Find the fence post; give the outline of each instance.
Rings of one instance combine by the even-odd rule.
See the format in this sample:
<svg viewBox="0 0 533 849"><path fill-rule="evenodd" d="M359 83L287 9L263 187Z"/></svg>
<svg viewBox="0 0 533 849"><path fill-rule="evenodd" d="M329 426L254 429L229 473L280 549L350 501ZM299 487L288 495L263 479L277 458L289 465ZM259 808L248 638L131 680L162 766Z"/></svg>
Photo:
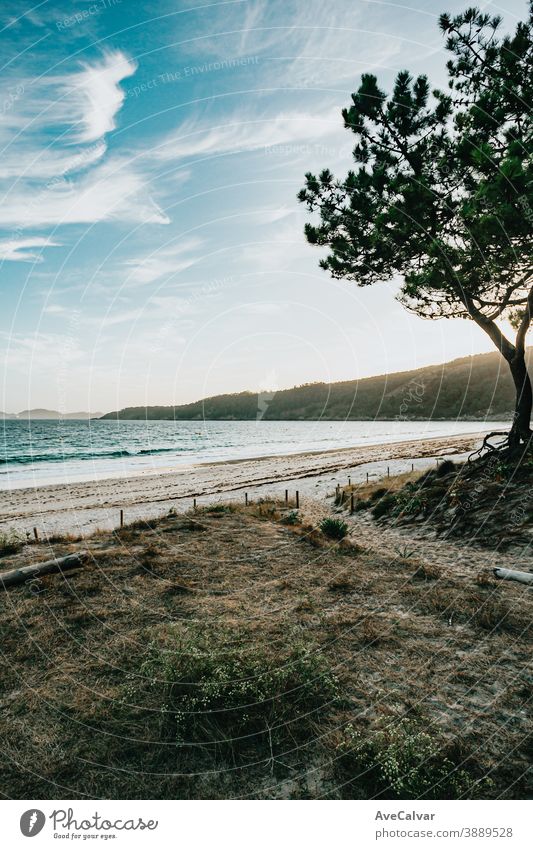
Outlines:
<svg viewBox="0 0 533 849"><path fill-rule="evenodd" d="M37 528L35 526L33 529L34 537L37 542L39 541L38 532Z"/></svg>
<svg viewBox="0 0 533 849"><path fill-rule="evenodd" d="M248 495L249 494L245 493L245 506L248 506Z"/></svg>
<svg viewBox="0 0 533 849"><path fill-rule="evenodd" d="M351 494L350 505L350 513L353 514L354 512L354 495L353 490Z"/></svg>
<svg viewBox="0 0 533 849"><path fill-rule="evenodd" d="M120 528L123 528L124 526L124 512L122 508L120 511Z"/></svg>
<svg viewBox="0 0 533 849"><path fill-rule="evenodd" d="M299 493L300 492L296 491L296 508L299 509Z"/></svg>
<svg viewBox="0 0 533 849"><path fill-rule="evenodd" d="M285 504L288 504L289 496L289 492L287 488L285 491Z"/></svg>

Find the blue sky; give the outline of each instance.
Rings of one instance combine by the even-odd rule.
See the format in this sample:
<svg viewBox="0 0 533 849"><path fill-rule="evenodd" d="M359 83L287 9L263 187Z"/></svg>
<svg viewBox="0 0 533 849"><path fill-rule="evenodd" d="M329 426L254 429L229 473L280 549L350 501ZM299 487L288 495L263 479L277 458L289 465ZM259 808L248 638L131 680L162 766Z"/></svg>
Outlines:
<svg viewBox="0 0 533 849"><path fill-rule="evenodd" d="M295 199L306 171L328 166L341 175L349 167L352 141L339 116L363 71L374 71L387 86L400 68L427 73L435 84L442 84L445 59L436 20L441 11L458 12L470 2L364 2L360 0L235 0L219 3L82 0L78 2L3 3L0 10L2 78L0 104L0 251L2 300L0 346L5 367L0 408L9 412L39 406L65 410L107 410L128 405L181 403L224 391L269 390L315 380L340 380L411 368L492 348L479 329L463 321L425 322L409 314L394 300L395 282L366 289L331 279L318 266L319 255L302 237L305 212ZM503 5L477 4L504 17L506 29L526 14L526 2L507 0Z"/></svg>

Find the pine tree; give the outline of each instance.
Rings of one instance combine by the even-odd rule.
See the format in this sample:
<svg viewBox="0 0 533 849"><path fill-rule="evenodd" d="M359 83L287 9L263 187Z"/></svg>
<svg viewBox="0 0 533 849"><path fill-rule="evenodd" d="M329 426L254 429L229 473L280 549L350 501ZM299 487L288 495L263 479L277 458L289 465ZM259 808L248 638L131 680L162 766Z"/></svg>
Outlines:
<svg viewBox="0 0 533 849"><path fill-rule="evenodd" d="M355 135L354 168L340 181L327 169L317 176L306 174L306 186L297 196L319 220L306 225L305 232L309 243L330 248L320 265L334 277L352 280L362 287L399 276L402 281L399 299L408 309L425 318L461 317L473 320L487 333L509 365L516 390L516 408L508 442L512 449L531 441L532 388L525 361L525 341L533 313L532 229L533 219L533 149L531 105L533 101L533 2L529 3L529 19L518 24L513 35L499 37L501 21L472 8L453 18L443 13L439 22L451 58L447 65L449 92L432 91L426 76L413 77L405 70L397 75L392 93L387 96L373 74L365 74L349 108L343 110L344 125ZM497 320L508 317L517 334L513 340L506 337Z"/></svg>

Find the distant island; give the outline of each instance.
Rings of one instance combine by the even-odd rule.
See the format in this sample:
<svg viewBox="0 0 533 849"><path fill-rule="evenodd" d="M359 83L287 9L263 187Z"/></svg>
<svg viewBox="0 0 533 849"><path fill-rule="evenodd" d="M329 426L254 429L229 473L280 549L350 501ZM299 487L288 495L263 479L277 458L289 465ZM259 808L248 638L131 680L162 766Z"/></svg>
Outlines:
<svg viewBox="0 0 533 849"><path fill-rule="evenodd" d="M0 419L5 420L85 420L97 418L102 418L101 412L92 413L84 411L80 412L62 413L58 411L39 408L35 409L25 410L18 413L10 414L11 413L0 412Z"/></svg>
<svg viewBox="0 0 533 849"><path fill-rule="evenodd" d="M334 383L312 383L274 392L247 392L219 395L184 405L166 406L129 407L103 415L101 419L146 420L318 420L416 420L439 419L488 420L511 419L515 401L515 390L507 367L499 353L493 352L455 360L410 371ZM531 347L527 353L529 362L533 357Z"/></svg>

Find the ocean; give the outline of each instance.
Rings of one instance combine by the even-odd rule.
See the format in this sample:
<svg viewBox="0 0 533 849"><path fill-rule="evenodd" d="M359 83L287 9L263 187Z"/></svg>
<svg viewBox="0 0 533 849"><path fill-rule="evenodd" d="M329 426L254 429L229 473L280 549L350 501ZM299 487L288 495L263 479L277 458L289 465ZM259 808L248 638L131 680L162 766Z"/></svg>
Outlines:
<svg viewBox="0 0 533 849"><path fill-rule="evenodd" d="M226 461L384 443L473 433L486 430L508 429L509 423L446 421L346 421L342 422L308 421L304 422L244 421L77 421L3 421L0 463L0 490L163 472L179 465Z"/></svg>

